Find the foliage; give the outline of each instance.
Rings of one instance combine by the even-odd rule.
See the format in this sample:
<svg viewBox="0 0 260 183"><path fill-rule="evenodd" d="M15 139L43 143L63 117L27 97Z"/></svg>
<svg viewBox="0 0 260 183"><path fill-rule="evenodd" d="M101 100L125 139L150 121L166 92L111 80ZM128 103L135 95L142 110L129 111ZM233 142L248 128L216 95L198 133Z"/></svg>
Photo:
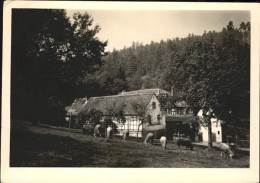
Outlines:
<svg viewBox="0 0 260 183"><path fill-rule="evenodd" d="M249 44L240 45L230 34L226 40L225 36L222 44L214 43L204 43L200 41L195 41L193 44L185 53L176 55L173 60L170 67L171 73L171 77L178 78L178 82L172 82L172 86L184 92L182 97L197 111L203 106L204 116L213 109L212 115L224 120L229 120L231 110L233 116L240 117L249 117L249 93L250 69Z"/></svg>
<svg viewBox="0 0 260 183"><path fill-rule="evenodd" d="M114 123L111 117L105 117L104 121L102 125L105 126L106 129L108 126L112 127L113 131L113 133L118 133L119 132L118 129L117 125Z"/></svg>
<svg viewBox="0 0 260 183"><path fill-rule="evenodd" d="M228 22L227 31L223 31L223 38L220 43L213 41L208 42L196 41L181 54L175 54L170 65L168 78L178 78L175 80L168 80L170 84L182 92L183 99L188 102L195 112L196 114L201 108L210 133L211 135L211 118L216 117L230 122L240 118L249 118L249 104L250 90L249 86L250 80L250 52L249 45L245 43L241 44L236 38L235 30L232 22ZM212 146L210 139L209 142Z"/></svg>
<svg viewBox="0 0 260 183"><path fill-rule="evenodd" d="M104 49L107 43L99 41L96 36L100 29L100 26L93 26L93 20L87 13L82 15L78 13L75 14L72 21L67 17L65 10L37 9L14 9L12 13L12 53L11 57L12 61L11 84L11 109L12 117L18 117L22 119L47 121L55 125L58 121L62 122L64 115L64 110L65 106L70 104L75 98L81 97L86 95L85 91L86 85L82 80L86 73L93 73L102 62L101 58L105 55Z"/></svg>
<svg viewBox="0 0 260 183"><path fill-rule="evenodd" d="M140 128L141 125L146 123L151 124L151 118L148 108L149 110L149 106L145 106L145 105L135 102L131 103L131 104L136 113L136 117L137 115L140 121L141 121L139 125L138 124L137 137L138 139L138 136Z"/></svg>
<svg viewBox="0 0 260 183"><path fill-rule="evenodd" d="M174 95L173 96L169 95L158 95L157 97L160 103L160 106L163 111L171 110L172 109L176 107L175 104L177 102L181 100L181 98L182 100L181 95L175 95L178 93L174 93Z"/></svg>
<svg viewBox="0 0 260 183"><path fill-rule="evenodd" d="M96 125L100 123L101 120L103 115L102 111L101 111L94 109L90 109L90 110L86 115L86 120L95 127Z"/></svg>
<svg viewBox="0 0 260 183"><path fill-rule="evenodd" d="M124 109L126 105L122 103L121 105L117 105L114 101L113 104L109 107L111 108L105 109L108 111L108 115L111 117L117 119L115 120L122 122L120 123L125 123L126 119L124 113Z"/></svg>

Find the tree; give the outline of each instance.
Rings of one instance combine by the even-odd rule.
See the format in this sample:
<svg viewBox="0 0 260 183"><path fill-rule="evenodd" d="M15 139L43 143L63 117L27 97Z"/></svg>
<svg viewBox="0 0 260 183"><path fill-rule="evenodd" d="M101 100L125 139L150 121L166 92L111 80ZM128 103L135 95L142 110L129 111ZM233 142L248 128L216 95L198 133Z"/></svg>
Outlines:
<svg viewBox="0 0 260 183"><path fill-rule="evenodd" d="M94 20L86 13L82 15L78 13L74 15L72 23L64 10L36 9L14 9L12 16L12 53L11 57L12 61L11 84L12 89L11 91L12 117L18 117L24 119L46 121L54 124L62 120L65 105L70 104L73 100L81 95L80 89L83 83L81 81L83 77L86 73L92 73L98 64L99 66L102 62L101 58L105 55L104 49L107 43L99 41L96 36L101 27L92 25Z"/></svg>
<svg viewBox="0 0 260 183"><path fill-rule="evenodd" d="M141 121L138 126L137 134L137 138L138 138L139 130L140 132L140 127L142 124L149 123L149 124L151 123L151 119L149 113L149 106L146 106L137 102L133 102L132 104L131 102L131 105L136 113L136 117L137 115L140 121Z"/></svg>
<svg viewBox="0 0 260 183"><path fill-rule="evenodd" d="M243 43L244 41L244 33L246 30L246 25L243 21L240 25L239 29L242 33L243 39Z"/></svg>
<svg viewBox="0 0 260 183"><path fill-rule="evenodd" d="M100 123L101 120L103 115L102 111L94 109L90 109L90 110L85 116L86 120L95 127L96 125Z"/></svg>
<svg viewBox="0 0 260 183"><path fill-rule="evenodd" d="M204 119L208 127L209 139L209 143L208 148L212 147L211 118L216 117L220 119L230 121L230 110L232 110L234 115L241 118L241 113L245 113L249 114L248 111L243 111L244 107L241 108L241 105L246 105L246 108L249 108L248 104L244 102L249 100L247 93L249 92L249 67L250 63L249 56L249 49L239 44L231 34L228 40L223 41L223 45L216 43L203 43L199 41L195 41L191 47L184 53L175 55L172 61L171 72L173 78L178 78L177 82L170 83L176 88L183 92L183 97L194 110L195 114L201 109L203 113ZM229 31L233 31L232 24L229 24L228 29ZM239 80L244 77L246 79Z"/></svg>

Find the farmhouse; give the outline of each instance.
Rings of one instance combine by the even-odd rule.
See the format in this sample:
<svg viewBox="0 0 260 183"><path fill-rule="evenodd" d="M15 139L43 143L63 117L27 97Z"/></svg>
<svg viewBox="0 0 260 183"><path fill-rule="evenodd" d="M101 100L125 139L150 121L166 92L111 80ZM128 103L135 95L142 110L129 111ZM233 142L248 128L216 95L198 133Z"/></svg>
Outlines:
<svg viewBox="0 0 260 183"><path fill-rule="evenodd" d="M101 111L103 113L103 117L112 117L113 122L117 125L120 135L124 129L128 129L130 132L130 136L141 137L146 135L147 133L152 132L155 134L155 138L159 138L163 135L166 135L168 139L182 135L183 136L189 136L189 127L187 124L183 124L187 116L191 116L192 112L188 107L188 105L183 101L175 103L175 107L170 110L165 111L162 109L160 101L158 99L159 96L167 96L172 94L162 89L157 88L155 89L147 89L131 91L123 91L117 95L96 97L92 97L88 99L84 98L75 99L71 106L66 108L67 111L66 120L71 123L71 127L78 127L85 122L85 116L93 109ZM126 121L124 122L117 119L113 117L113 112L117 110L122 110ZM141 124L143 120L145 123ZM139 127L139 133L137 132Z"/></svg>
<svg viewBox="0 0 260 183"><path fill-rule="evenodd" d="M75 100L70 108L73 112L73 109L77 108L76 112L72 114L73 119L77 119L76 121L82 120L86 119L84 117L93 109L101 111L103 114L103 118L107 117L111 117L113 121L118 127L119 134L122 134L122 130L128 129L130 132L130 136L141 137L146 135L147 133L152 132L155 134L155 138L159 138L163 135L167 135L168 139L172 139L174 135L175 136L183 135L184 136L189 136L189 126L183 123L186 117L190 115L192 111L188 108L187 104L183 101L175 103L175 107L170 110L164 111L161 106L162 105L158 99L159 96L167 96L172 94L162 89L157 88L155 89L149 89L130 91L123 91L117 95L96 97L90 97L87 101L80 99ZM113 112L120 110L123 112L125 118L125 122L117 119L113 116ZM141 124L143 120L145 123Z"/></svg>
<svg viewBox="0 0 260 183"><path fill-rule="evenodd" d="M139 137L145 136L146 134L150 132L154 133L156 139L161 137L159 136L165 135L170 140L178 139L180 137L190 138L193 141L199 141L208 142L208 130L206 126L200 125L197 132L188 122L188 120L193 114L192 110L185 101L176 102L171 109L165 109L160 101L160 96L170 96L171 93L161 89L157 88L155 89L147 89L131 91L123 91L117 95L86 98L75 99L75 100L71 106L66 108L67 112L66 120L71 122L71 127L80 127L86 120L85 116L93 109L101 111L103 114L103 119L106 117L111 117L113 121L117 126L120 135L122 135L123 130L128 129L130 133L130 136ZM213 142L229 142L231 138L227 138L227 134L230 134L226 127L223 128L223 121L216 119L212 119L212 128ZM118 111L118 109L122 111L126 121L117 120L113 115L114 111ZM202 116L199 111L198 116Z"/></svg>
<svg viewBox="0 0 260 183"><path fill-rule="evenodd" d="M86 115L90 110L95 109L100 111L103 113L104 117L108 116L112 117L113 122L117 125L120 135L124 129L128 129L130 133L130 136L137 136L138 128L139 125L145 117L149 118L149 121L151 124L160 123L161 115L160 104L155 94L137 94L133 93L135 94L117 95L97 97L91 97L81 111L81 115ZM124 122L113 117L113 110L122 110L125 117L126 121ZM138 137L142 137L142 125L140 125Z"/></svg>

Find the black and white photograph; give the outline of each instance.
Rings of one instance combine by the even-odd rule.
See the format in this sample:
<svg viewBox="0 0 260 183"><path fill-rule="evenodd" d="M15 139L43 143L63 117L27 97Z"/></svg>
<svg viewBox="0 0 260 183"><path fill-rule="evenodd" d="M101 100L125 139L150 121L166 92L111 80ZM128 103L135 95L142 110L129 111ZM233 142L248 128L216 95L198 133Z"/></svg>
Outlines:
<svg viewBox="0 0 260 183"><path fill-rule="evenodd" d="M96 168L108 168L113 170L117 168L132 168L136 171L141 168L157 169L166 168L174 171L177 167L182 172L180 168L191 168L195 170L203 168L226 170L252 170L252 152L255 146L255 127L259 127L259 120L253 111L258 110L251 102L259 102L259 98L252 99L252 84L255 78L252 64L259 68L259 60L252 54L253 24L252 6L246 4L250 8L231 9L207 9L147 8L140 6L136 8L126 8L123 2L115 8L99 8L82 2L82 7L59 6L49 7L39 7L21 6L9 8L10 32L9 47L10 51L8 99L9 121L2 121L2 131L7 130L9 135L8 168ZM2 88L6 86L4 81Z"/></svg>

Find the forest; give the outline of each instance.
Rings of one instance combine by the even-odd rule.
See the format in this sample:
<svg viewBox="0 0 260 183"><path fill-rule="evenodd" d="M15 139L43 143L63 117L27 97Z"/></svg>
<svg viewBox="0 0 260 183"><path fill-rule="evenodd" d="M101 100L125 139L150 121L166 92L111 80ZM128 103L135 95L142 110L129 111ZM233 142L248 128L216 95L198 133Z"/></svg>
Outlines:
<svg viewBox="0 0 260 183"><path fill-rule="evenodd" d="M240 27L234 27L232 20L219 32L212 30L205 30L202 35L196 35L190 34L186 37L163 40L144 45L138 42L133 42L131 47L126 47L120 50L115 49L111 52L105 52L106 42L100 41L97 37L98 32L103 28L93 24L93 18L88 13L83 14L75 13L71 22L65 10L32 10L28 9L18 10L14 9L12 13L12 42L11 65L11 117L60 125L64 125L65 107L69 105L77 98L119 94L123 89L127 91L150 88L160 88L170 91L173 87L175 100L186 100L196 111L202 106L208 111L212 109L215 115L224 119L249 118L250 106L250 22L241 22Z"/></svg>

